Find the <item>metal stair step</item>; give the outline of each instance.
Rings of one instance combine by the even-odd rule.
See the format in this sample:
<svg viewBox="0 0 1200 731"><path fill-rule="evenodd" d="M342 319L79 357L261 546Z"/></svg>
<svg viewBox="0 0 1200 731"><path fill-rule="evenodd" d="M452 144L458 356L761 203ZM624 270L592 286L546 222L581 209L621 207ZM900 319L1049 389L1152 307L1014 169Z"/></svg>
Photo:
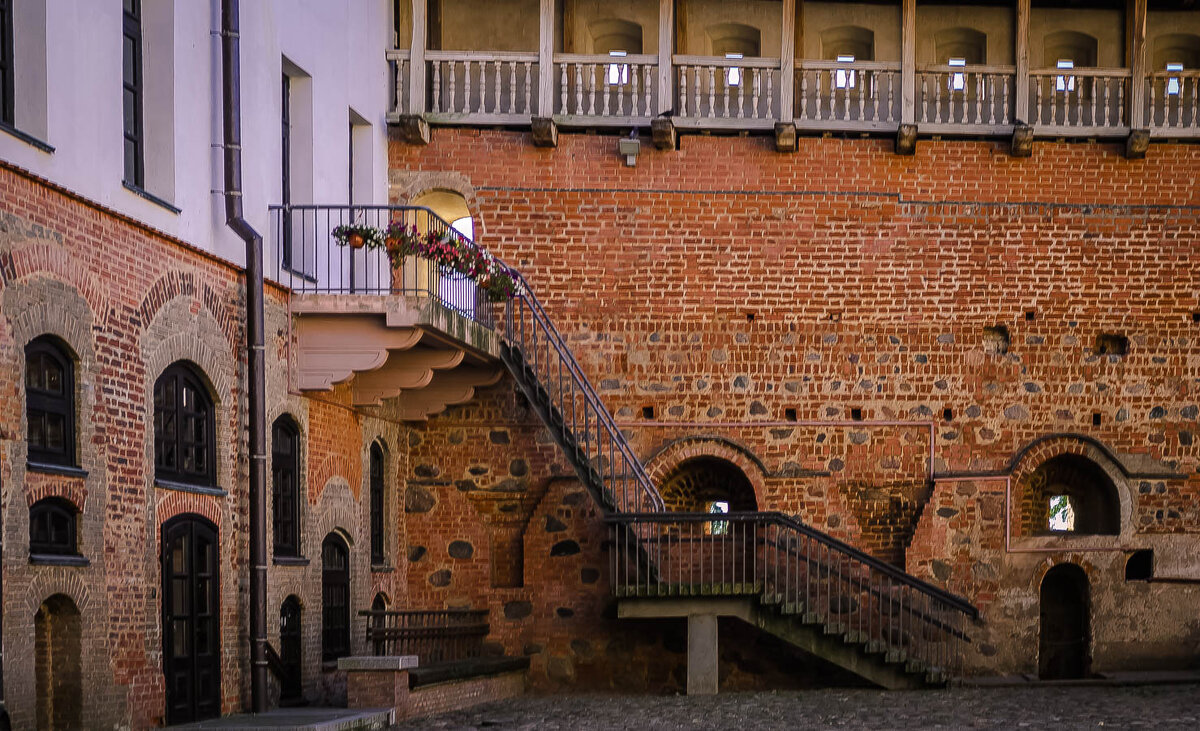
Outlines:
<svg viewBox="0 0 1200 731"><path fill-rule="evenodd" d="M842 623L834 623L827 623L822 626L822 632L826 635L844 635L847 631L848 628Z"/></svg>
<svg viewBox="0 0 1200 731"><path fill-rule="evenodd" d="M884 656L884 662L891 664L899 664L904 663L907 659L907 654L904 650L892 648L893 649L888 649Z"/></svg>

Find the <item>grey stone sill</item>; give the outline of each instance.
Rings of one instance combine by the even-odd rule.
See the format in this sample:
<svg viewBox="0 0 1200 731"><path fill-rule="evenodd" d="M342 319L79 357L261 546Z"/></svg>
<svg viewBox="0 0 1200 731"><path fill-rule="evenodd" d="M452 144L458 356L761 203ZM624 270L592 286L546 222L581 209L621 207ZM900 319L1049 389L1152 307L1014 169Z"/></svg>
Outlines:
<svg viewBox="0 0 1200 731"><path fill-rule="evenodd" d="M181 213L181 209L175 206L171 203L149 192L142 188L127 181L123 181L123 187L132 193L175 214Z"/></svg>
<svg viewBox="0 0 1200 731"><path fill-rule="evenodd" d="M26 465L27 470L32 472L65 476L71 477L84 478L88 477L88 472L80 468L68 465L49 464L30 461Z"/></svg>
<svg viewBox="0 0 1200 731"><path fill-rule="evenodd" d="M372 564L370 568L372 573L390 573L395 571L395 567L387 564Z"/></svg>
<svg viewBox="0 0 1200 731"><path fill-rule="evenodd" d="M188 492L196 494L224 497L228 495L227 491L217 487L180 483L156 478L154 483L156 487L163 489L177 491Z"/></svg>
<svg viewBox="0 0 1200 731"><path fill-rule="evenodd" d="M337 662L337 669L344 671L389 671L394 672L418 667L418 657L414 655L405 655L403 656L351 656L340 658Z"/></svg>
<svg viewBox="0 0 1200 731"><path fill-rule="evenodd" d="M275 565L284 566L307 566L310 564L310 560L306 557L300 556L276 556L272 559Z"/></svg>
<svg viewBox="0 0 1200 731"><path fill-rule="evenodd" d="M32 565L43 565L64 566L85 567L90 565L89 559L80 555L58 554L40 554L32 553L29 557L29 563Z"/></svg>
<svg viewBox="0 0 1200 731"><path fill-rule="evenodd" d="M55 149L53 146L34 136L20 130L13 126L4 123L0 123L0 130L28 144L41 151L49 154L54 153Z"/></svg>

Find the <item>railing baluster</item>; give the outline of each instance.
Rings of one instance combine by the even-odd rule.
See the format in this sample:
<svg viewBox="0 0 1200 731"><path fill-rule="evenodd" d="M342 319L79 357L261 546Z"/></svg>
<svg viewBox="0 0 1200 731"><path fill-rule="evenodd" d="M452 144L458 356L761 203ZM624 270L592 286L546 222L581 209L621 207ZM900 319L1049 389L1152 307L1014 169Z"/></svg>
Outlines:
<svg viewBox="0 0 1200 731"><path fill-rule="evenodd" d="M801 92L799 96L799 114L797 115L800 120L807 120L808 98L808 72L802 68L799 71L801 81L800 86Z"/></svg>
<svg viewBox="0 0 1200 731"><path fill-rule="evenodd" d="M583 97L582 64L574 63L575 91L575 114L584 114Z"/></svg>
<svg viewBox="0 0 1200 731"><path fill-rule="evenodd" d="M433 113L440 113L441 81L441 72L442 62L438 61L432 62L433 70L433 92L431 96L432 108Z"/></svg>

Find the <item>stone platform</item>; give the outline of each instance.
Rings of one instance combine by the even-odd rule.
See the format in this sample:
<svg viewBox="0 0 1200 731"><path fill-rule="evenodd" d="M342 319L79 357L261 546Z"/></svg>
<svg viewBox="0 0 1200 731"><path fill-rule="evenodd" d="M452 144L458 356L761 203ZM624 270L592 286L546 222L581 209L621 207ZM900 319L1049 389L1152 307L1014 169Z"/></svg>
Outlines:
<svg viewBox="0 0 1200 731"><path fill-rule="evenodd" d="M281 708L262 714L238 714L196 723L172 727L192 731L216 729L223 731L251 731L259 729L270 729L278 731L375 731L389 728L393 719L393 709L295 708Z"/></svg>

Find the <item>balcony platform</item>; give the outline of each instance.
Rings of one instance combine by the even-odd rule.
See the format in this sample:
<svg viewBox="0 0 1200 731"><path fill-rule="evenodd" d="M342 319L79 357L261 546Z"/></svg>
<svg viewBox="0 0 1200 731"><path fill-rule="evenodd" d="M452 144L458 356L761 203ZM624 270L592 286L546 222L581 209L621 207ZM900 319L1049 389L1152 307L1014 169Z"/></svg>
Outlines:
<svg viewBox="0 0 1200 731"><path fill-rule="evenodd" d="M355 406L379 405L386 399L396 399L403 419L419 421L444 410L449 405L468 402L479 388L497 383L504 372L499 357L499 339L494 331L429 297L398 295L327 294L297 294L291 300L298 354L297 386L304 391L329 391L336 385L350 382Z"/></svg>

